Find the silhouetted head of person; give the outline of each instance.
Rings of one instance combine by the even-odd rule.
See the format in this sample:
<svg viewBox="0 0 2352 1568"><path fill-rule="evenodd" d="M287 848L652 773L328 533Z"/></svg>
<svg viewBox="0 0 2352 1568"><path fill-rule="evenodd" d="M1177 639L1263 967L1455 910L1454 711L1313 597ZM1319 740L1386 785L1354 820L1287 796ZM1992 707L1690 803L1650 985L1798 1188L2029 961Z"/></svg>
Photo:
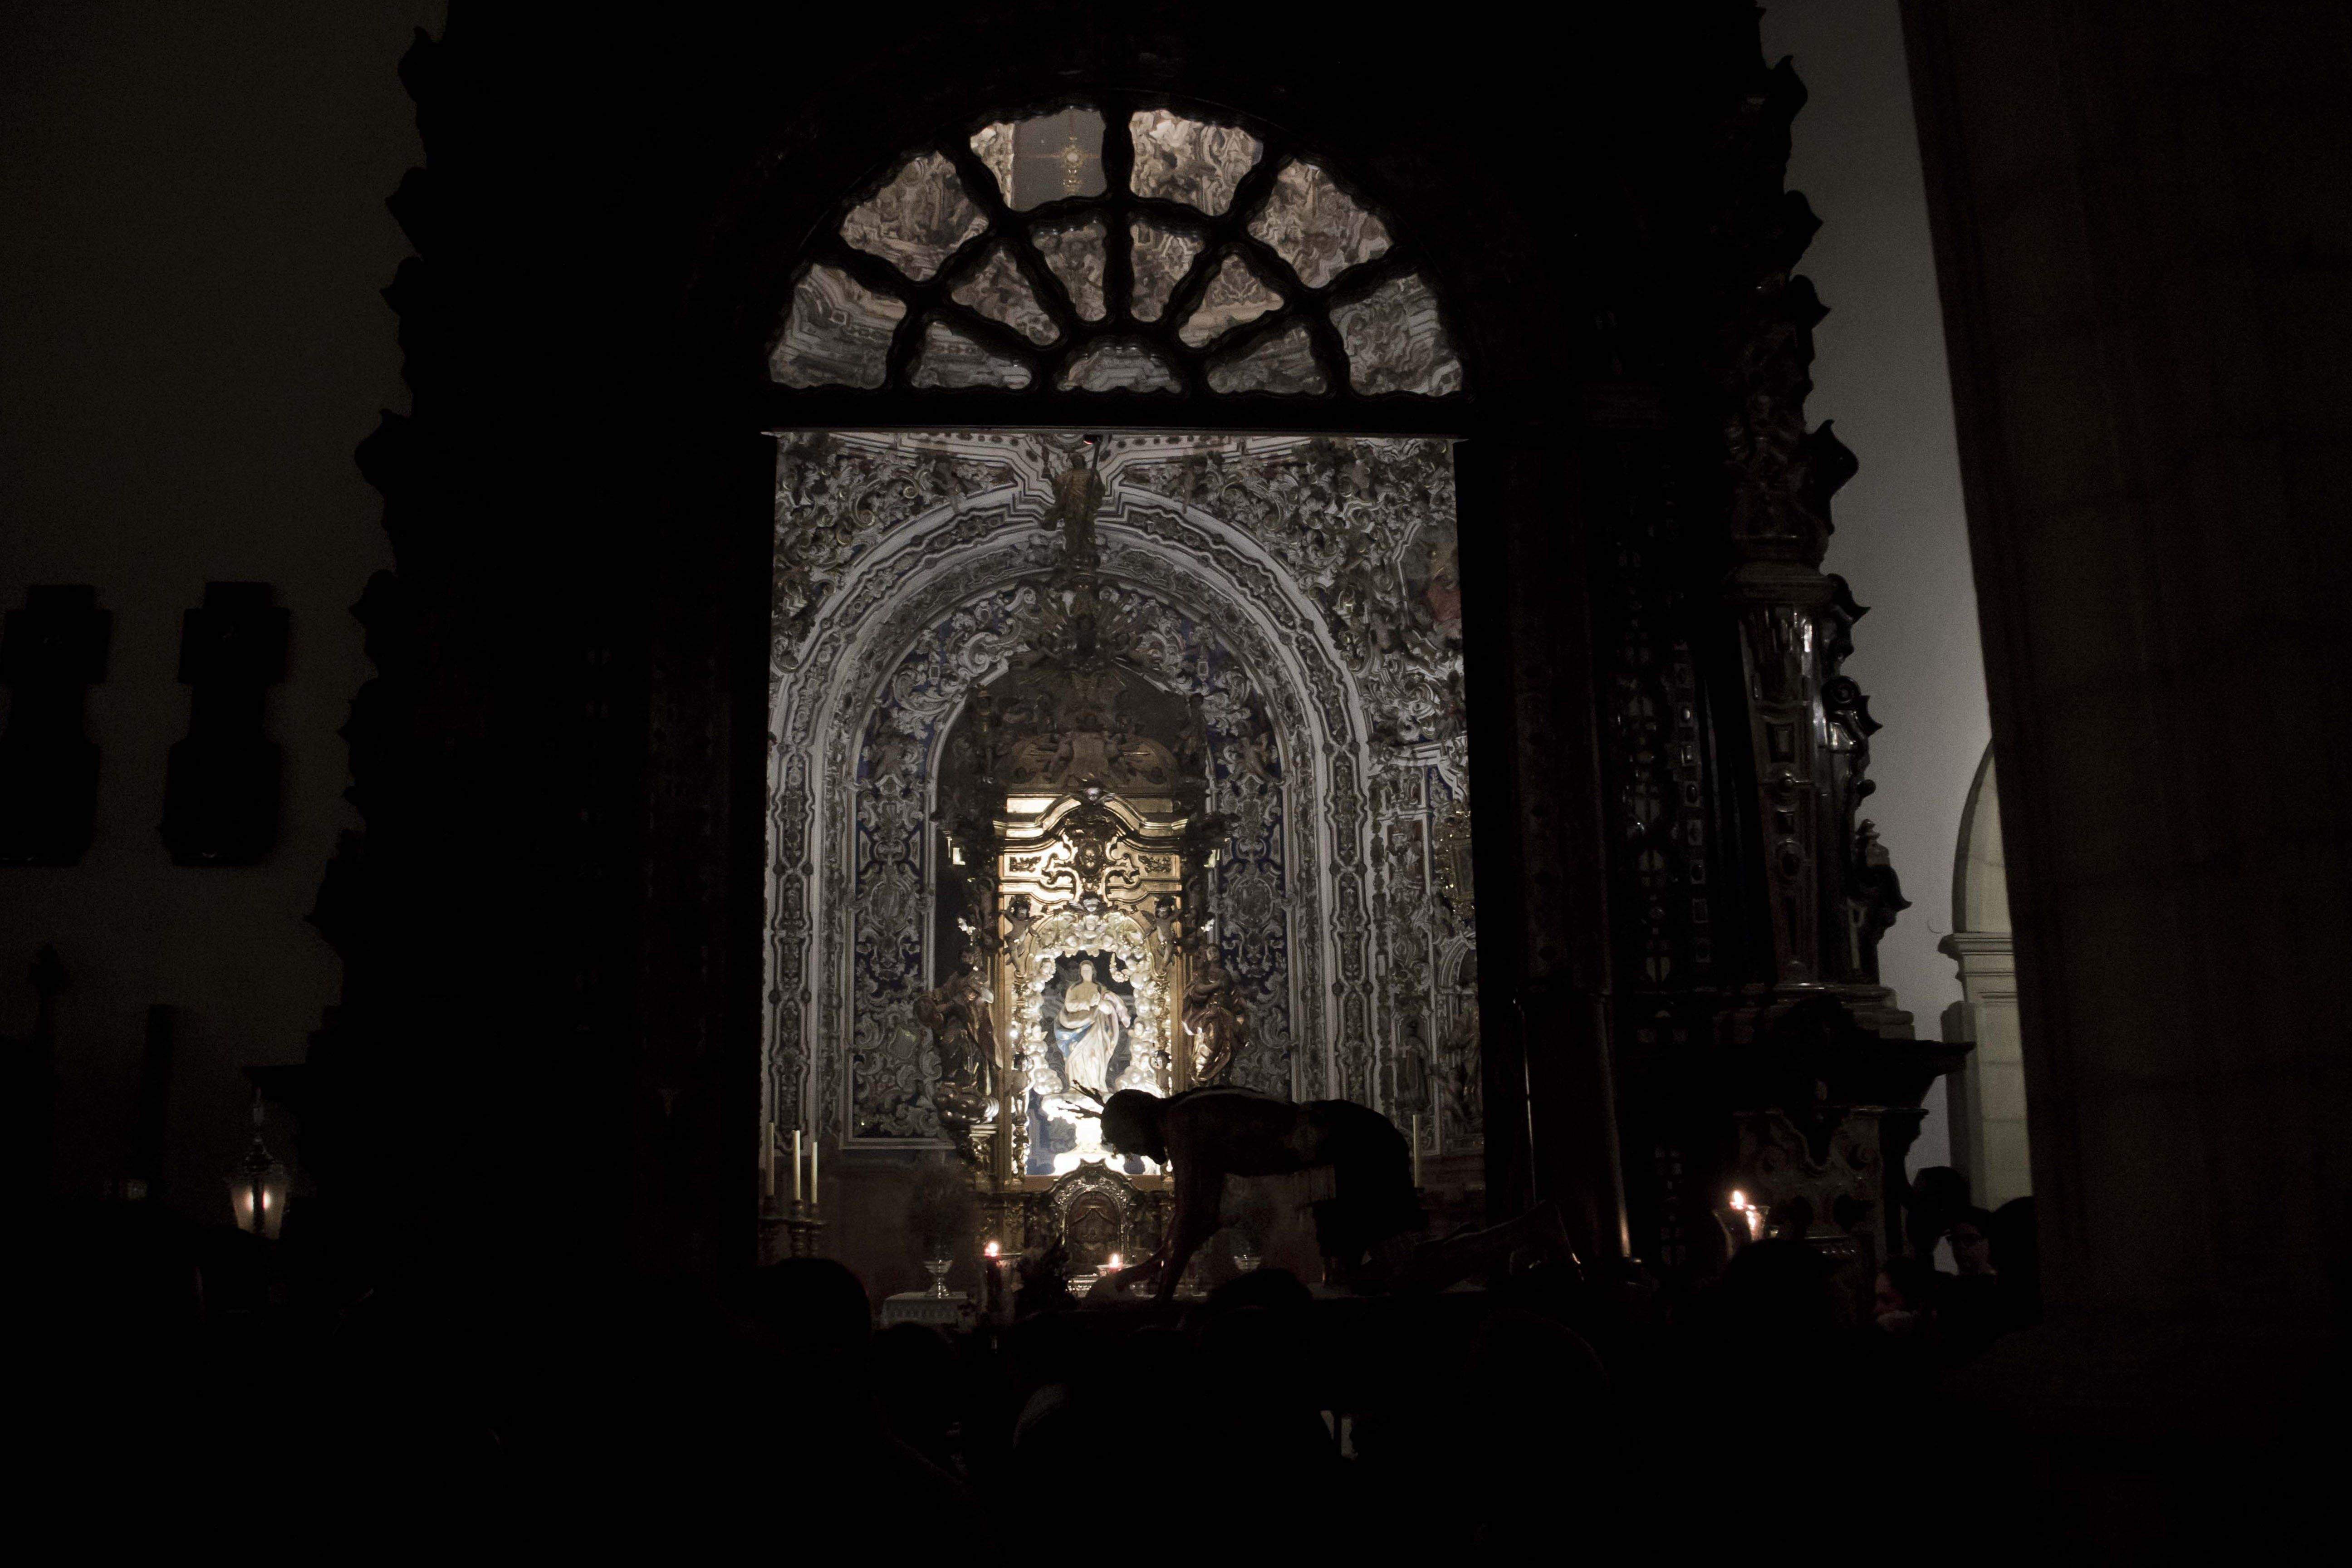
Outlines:
<svg viewBox="0 0 2352 1568"><path fill-rule="evenodd" d="M1946 1219L1970 1205L1970 1189L1968 1178L1956 1169L1948 1166L1932 1166L1920 1169L1911 1179L1911 1208L1916 1213Z"/></svg>
<svg viewBox="0 0 2352 1568"><path fill-rule="evenodd" d="M1992 1259L1995 1269L2004 1275L2017 1273L2030 1276L2038 1275L2038 1237L2033 1199L2029 1195L2011 1199L1994 1211L1990 1218L1989 1233L1992 1246Z"/></svg>
<svg viewBox="0 0 2352 1568"><path fill-rule="evenodd" d="M1995 1273L1992 1237L1994 1217L1985 1209L1970 1207L1960 1210L1954 1217L1947 1233L1952 1248L1956 1271L1962 1276L1990 1276Z"/></svg>
<svg viewBox="0 0 2352 1568"><path fill-rule="evenodd" d="M1937 1280L1934 1269L1925 1259L1900 1255L1886 1260L1876 1278L1874 1302L1874 1316L1879 1327L1893 1331L1903 1331L1924 1318L1932 1307Z"/></svg>
<svg viewBox="0 0 2352 1568"><path fill-rule="evenodd" d="M1106 1102L1099 1121L1102 1142L1118 1154L1140 1156L1165 1163L1167 1155L1160 1125L1163 1100L1143 1090L1122 1089L1113 1093Z"/></svg>

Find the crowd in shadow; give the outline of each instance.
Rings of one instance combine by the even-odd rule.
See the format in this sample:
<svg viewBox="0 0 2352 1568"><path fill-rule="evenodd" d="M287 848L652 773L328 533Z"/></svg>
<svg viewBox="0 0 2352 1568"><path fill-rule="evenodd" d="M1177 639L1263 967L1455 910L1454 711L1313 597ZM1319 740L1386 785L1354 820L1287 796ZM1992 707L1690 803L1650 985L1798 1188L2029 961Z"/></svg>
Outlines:
<svg viewBox="0 0 2352 1568"><path fill-rule="evenodd" d="M1097 1547L1124 1562L1534 1550L1609 1523L1694 1542L1772 1514L1829 1510L1843 1531L1917 1513L1935 1469L1936 1380L2036 1315L2030 1205L1987 1214L1946 1190L1943 1206L1861 1294L1835 1258L1792 1237L1742 1247L1712 1288L1676 1297L1636 1271L1603 1279L1559 1264L1501 1270L1480 1290L1372 1302L1327 1300L1285 1271L1261 1268L1171 1311L1071 1303L953 1335L910 1323L876 1329L866 1289L838 1263L800 1258L760 1268L729 1293L581 1274L539 1298L489 1304L459 1292L362 1293L326 1312L221 1311L228 1264L193 1256L166 1231L84 1232L19 1294L59 1454L114 1456L77 1479L96 1490L131 1466L162 1528L175 1478L187 1509L258 1508L348 1545L492 1528L611 1548L646 1531L675 1549L745 1531L991 1563ZM136 1528L136 1513L96 1520L101 1531Z"/></svg>

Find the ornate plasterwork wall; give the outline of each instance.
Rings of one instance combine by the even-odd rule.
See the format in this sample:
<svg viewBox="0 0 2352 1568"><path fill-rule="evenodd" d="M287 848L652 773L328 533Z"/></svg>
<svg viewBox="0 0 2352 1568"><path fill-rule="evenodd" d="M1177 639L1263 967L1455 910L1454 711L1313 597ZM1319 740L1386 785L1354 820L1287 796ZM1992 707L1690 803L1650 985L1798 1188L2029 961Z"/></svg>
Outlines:
<svg viewBox="0 0 2352 1568"><path fill-rule="evenodd" d="M1110 441L1099 533L1116 655L1170 690L1200 698L1210 735L1213 809L1230 824L1211 883L1223 960L1249 993L1259 1045L1243 1077L1294 1096L1335 1094L1399 1109L1448 1104L1433 1085L1475 1083L1475 1031L1459 983L1474 940L1465 878L1445 865L1465 800L1450 449L1435 441L1130 436ZM965 700L1025 647L1036 624L1034 580L1052 563L1055 537L1034 526L1049 498L1041 445L1030 436L796 435L780 438L771 729L767 1057L772 1116L843 1138L923 1139L934 1131L911 995L930 979L931 816L941 742ZM1475 1135L1475 1094L1453 1104L1456 1135Z"/></svg>

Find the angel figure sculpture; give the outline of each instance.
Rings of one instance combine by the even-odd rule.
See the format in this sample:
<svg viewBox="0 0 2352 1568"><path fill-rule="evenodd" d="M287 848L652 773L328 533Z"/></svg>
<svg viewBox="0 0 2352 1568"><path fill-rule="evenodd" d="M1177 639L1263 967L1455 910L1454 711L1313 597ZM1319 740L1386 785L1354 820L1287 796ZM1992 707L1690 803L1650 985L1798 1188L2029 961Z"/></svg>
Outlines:
<svg viewBox="0 0 2352 1568"><path fill-rule="evenodd" d="M917 996L913 1008L917 1021L932 1033L941 1068L933 1096L942 1128L969 1153L971 1129L993 1120L998 1110L996 1040L992 1010L993 994L979 973L967 969L935 989Z"/></svg>
<svg viewBox="0 0 2352 1568"><path fill-rule="evenodd" d="M1095 517L1106 496L1106 487L1097 468L1099 451L1090 439L1069 467L1054 479L1054 500L1040 519L1039 527L1049 531L1058 526L1064 534L1064 564L1070 570L1091 570L1096 562Z"/></svg>
<svg viewBox="0 0 2352 1568"><path fill-rule="evenodd" d="M1199 1088L1226 1082L1237 1058L1249 1043L1249 1026L1246 1010L1228 973L1213 951L1206 955L1203 967L1191 978L1183 996L1182 1028L1192 1042L1192 1085Z"/></svg>

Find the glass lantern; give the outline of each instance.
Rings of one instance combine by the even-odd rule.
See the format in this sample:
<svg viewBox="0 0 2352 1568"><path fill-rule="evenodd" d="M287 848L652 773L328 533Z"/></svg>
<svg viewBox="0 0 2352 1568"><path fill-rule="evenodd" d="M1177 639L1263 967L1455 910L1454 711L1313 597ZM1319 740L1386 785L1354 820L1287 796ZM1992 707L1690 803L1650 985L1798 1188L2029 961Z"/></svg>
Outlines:
<svg viewBox="0 0 2352 1568"><path fill-rule="evenodd" d="M264 1112L262 1099L257 1092L252 1111L255 1136L237 1166L226 1178L234 1217L240 1231L275 1240L280 1236L289 1185L289 1173L285 1165L275 1158L266 1145L261 1132Z"/></svg>

